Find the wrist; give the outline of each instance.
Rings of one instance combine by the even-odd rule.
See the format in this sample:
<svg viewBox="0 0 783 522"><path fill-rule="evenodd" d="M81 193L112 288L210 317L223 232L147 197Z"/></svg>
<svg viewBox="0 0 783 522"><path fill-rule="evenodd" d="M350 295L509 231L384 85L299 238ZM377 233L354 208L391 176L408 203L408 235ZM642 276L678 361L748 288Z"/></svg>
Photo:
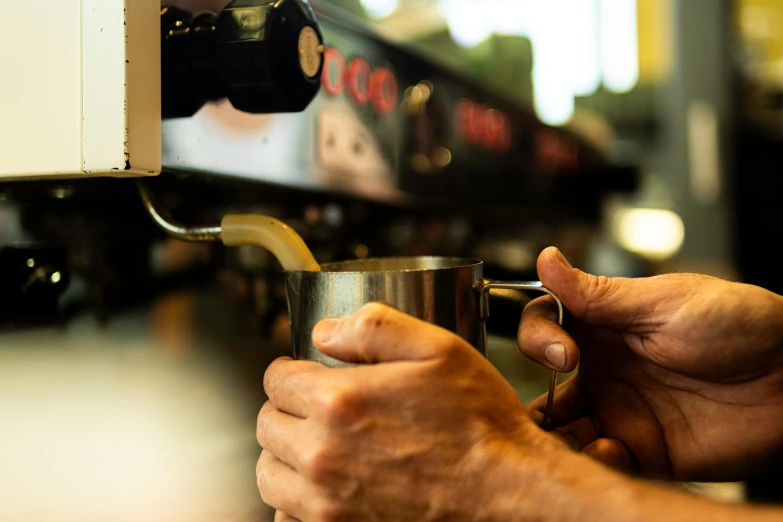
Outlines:
<svg viewBox="0 0 783 522"><path fill-rule="evenodd" d="M642 481L617 473L588 457L556 444L540 446L525 444L497 444L488 454L487 495L482 496L485 502L477 520L512 522L533 520L543 522L657 522L663 520L675 522L727 522L739 519L755 522L778 520L781 512L715 502L673 488Z"/></svg>
<svg viewBox="0 0 783 522"><path fill-rule="evenodd" d="M523 442L494 441L486 443L476 455L481 476L485 478L474 519L478 520L511 522L525 520L590 522L594 521L609 522L622 513L622 520L630 520L628 514L636 493L633 480L613 472L588 457L574 452L555 438L536 429L536 433L531 433L532 437L524 437Z"/></svg>
<svg viewBox="0 0 783 522"><path fill-rule="evenodd" d="M487 481L484 498L485 504L481 520L510 522L519 521L598 522L659 520L650 516L649 503L645 489L648 485L608 468L589 457L573 451L551 435L538 431L521 443L498 443L490 446L483 452Z"/></svg>
<svg viewBox="0 0 783 522"><path fill-rule="evenodd" d="M553 451L539 450L530 455L507 461L507 465L514 466L517 478L516 491L516 512L505 512L505 520L525 520L591 522L601 522L641 520L635 513L638 507L638 483L629 477L616 473L588 457L563 447ZM520 512L519 506L524 506L524 512Z"/></svg>

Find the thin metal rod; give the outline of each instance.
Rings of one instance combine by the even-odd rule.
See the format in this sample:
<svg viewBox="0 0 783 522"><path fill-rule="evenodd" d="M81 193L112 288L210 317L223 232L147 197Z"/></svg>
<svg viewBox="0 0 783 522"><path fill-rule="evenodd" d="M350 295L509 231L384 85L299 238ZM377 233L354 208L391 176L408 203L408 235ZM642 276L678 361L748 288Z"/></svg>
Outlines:
<svg viewBox="0 0 783 522"><path fill-rule="evenodd" d="M558 372L554 370L551 374L548 393L543 422L543 426L545 430L552 430L552 413L556 387L558 380Z"/></svg>
<svg viewBox="0 0 783 522"><path fill-rule="evenodd" d="M139 181L137 184L141 197L142 201L147 212L158 225L171 236L184 241L193 242L209 242L222 240L222 232L221 227L187 227L176 223L163 217L154 206L151 192L145 184Z"/></svg>

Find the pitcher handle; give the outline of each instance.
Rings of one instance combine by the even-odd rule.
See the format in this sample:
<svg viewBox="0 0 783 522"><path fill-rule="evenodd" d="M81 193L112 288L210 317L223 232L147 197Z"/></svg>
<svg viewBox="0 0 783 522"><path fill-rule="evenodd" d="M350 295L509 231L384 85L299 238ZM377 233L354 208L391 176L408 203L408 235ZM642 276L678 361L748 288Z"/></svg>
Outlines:
<svg viewBox="0 0 783 522"><path fill-rule="evenodd" d="M480 312L485 332L484 339L487 340L486 331L486 322L489 317L489 299L490 291L494 289L517 290L527 292L538 292L550 295L555 301L558 307L559 313L558 323L562 328L564 316L564 309L561 301L553 292L549 290L540 282L513 282L491 281L480 288ZM551 428L551 418L556 386L557 386L558 375L558 371L553 371L550 378L549 388L542 426L547 430Z"/></svg>

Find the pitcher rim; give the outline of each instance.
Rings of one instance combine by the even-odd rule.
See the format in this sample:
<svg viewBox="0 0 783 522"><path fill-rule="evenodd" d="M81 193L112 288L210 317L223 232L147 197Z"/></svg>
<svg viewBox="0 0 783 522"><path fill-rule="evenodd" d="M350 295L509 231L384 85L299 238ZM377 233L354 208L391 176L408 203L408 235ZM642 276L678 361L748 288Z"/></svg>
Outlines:
<svg viewBox="0 0 783 522"><path fill-rule="evenodd" d="M483 265L483 260L451 256L410 256L406 257L385 257L349 260L345 261L327 263L321 264L321 272L294 271L289 273L338 274L367 274L400 273L432 272L442 270L451 270L465 268L470 268ZM350 268L353 266L370 265L382 261L400 262L423 261L439 261L447 265L436 268L418 268L387 270L329 270L337 267Z"/></svg>

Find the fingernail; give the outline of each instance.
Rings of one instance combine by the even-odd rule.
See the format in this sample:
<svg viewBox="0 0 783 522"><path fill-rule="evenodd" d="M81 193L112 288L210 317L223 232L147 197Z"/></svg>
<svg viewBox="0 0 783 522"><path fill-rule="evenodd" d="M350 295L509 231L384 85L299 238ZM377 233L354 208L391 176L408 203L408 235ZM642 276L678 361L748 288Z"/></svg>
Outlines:
<svg viewBox="0 0 783 522"><path fill-rule="evenodd" d="M546 347L545 352L545 357L548 362L556 368L561 369L565 366L566 358L566 354L564 345L560 343L554 343Z"/></svg>
<svg viewBox="0 0 783 522"><path fill-rule="evenodd" d="M326 319L317 324L313 331L312 338L315 343L323 344L327 344L332 341L337 331L339 324L339 320L335 319Z"/></svg>
<svg viewBox="0 0 783 522"><path fill-rule="evenodd" d="M569 269L573 269L572 265L571 265L559 250L558 249L557 256L558 258L564 266L565 266Z"/></svg>

